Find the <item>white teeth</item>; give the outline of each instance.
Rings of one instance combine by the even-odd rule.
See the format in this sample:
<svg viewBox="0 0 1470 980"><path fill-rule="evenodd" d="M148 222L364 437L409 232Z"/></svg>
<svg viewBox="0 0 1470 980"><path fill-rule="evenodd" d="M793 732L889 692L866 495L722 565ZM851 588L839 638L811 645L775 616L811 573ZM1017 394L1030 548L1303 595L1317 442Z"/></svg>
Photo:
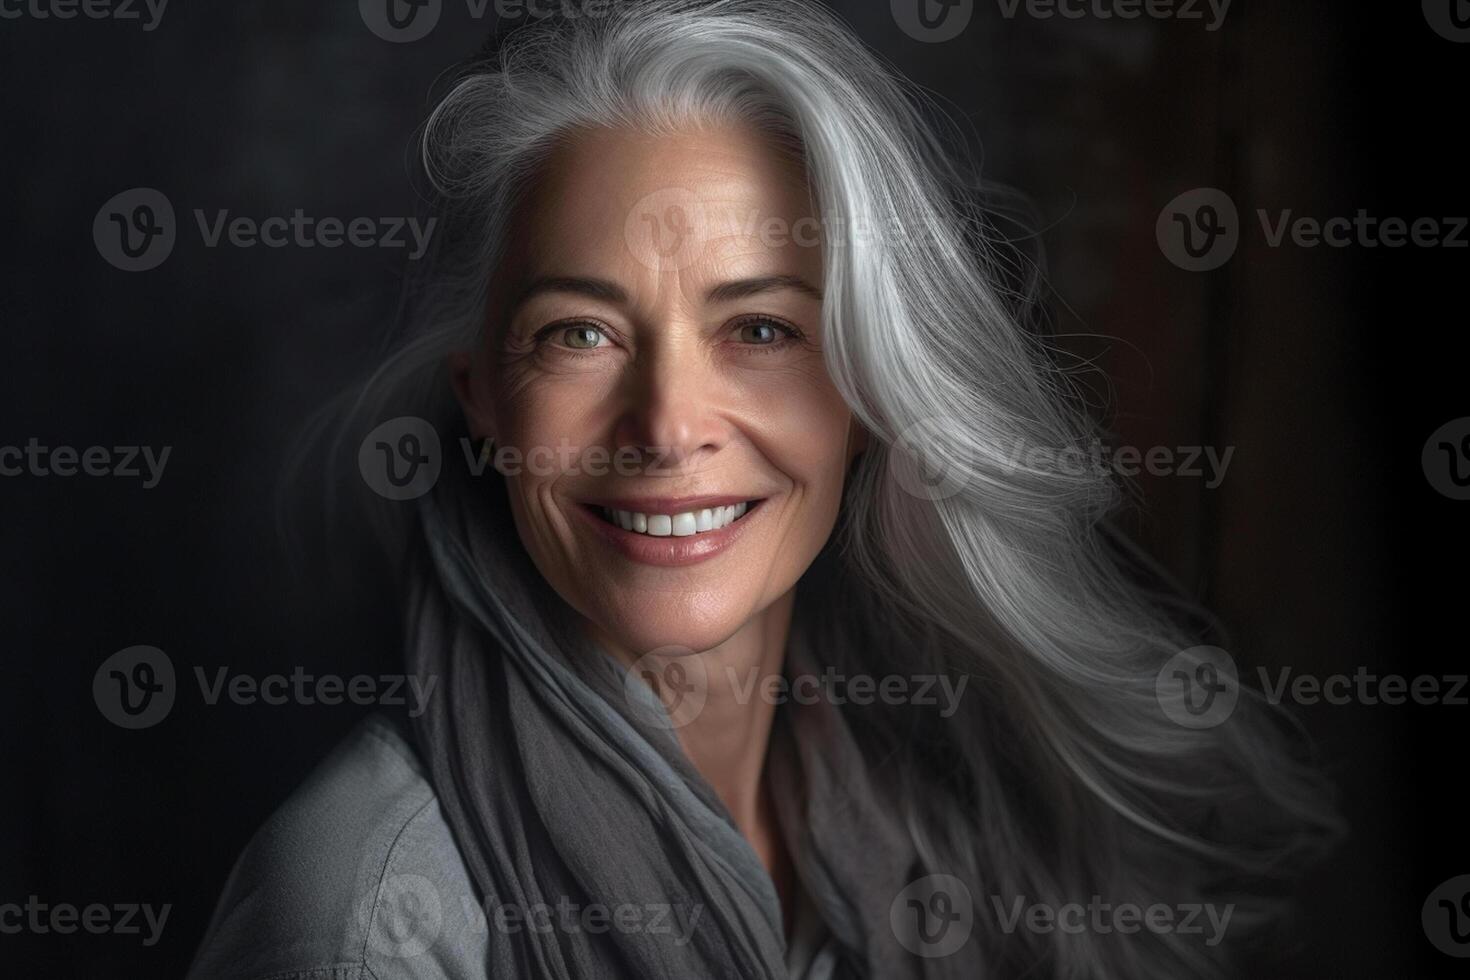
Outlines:
<svg viewBox="0 0 1470 980"><path fill-rule="evenodd" d="M657 536L687 536L721 529L748 512L749 503L743 502L738 504L702 509L670 515L640 513L602 507L603 515L611 522L625 530Z"/></svg>

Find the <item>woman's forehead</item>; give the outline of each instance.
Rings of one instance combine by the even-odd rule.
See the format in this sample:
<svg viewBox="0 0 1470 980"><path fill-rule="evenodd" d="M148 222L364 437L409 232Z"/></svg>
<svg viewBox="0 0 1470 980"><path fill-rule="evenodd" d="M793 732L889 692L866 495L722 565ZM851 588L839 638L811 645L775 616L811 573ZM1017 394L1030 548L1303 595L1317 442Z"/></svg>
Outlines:
<svg viewBox="0 0 1470 980"><path fill-rule="evenodd" d="M822 264L819 229L813 215L803 169L761 132L742 126L712 126L659 136L632 130L594 130L567 140L550 159L518 213L513 262L524 280L553 276L586 276L621 282L632 290L652 275L674 272L696 292L699 283L784 274L820 284Z"/></svg>

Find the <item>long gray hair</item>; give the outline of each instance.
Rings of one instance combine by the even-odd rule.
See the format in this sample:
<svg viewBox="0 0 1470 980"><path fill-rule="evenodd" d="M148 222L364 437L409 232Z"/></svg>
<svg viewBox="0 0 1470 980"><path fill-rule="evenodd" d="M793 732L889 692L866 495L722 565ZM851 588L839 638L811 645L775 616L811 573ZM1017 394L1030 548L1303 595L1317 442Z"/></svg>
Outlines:
<svg viewBox="0 0 1470 980"><path fill-rule="evenodd" d="M825 664L844 674L970 675L974 681L956 713L878 708L860 726L866 753L909 781L896 796L927 871L954 875L977 889L976 941L997 975L1128 978L1223 974L1229 948L1277 911L1274 886L1338 830L1323 784L1297 756L1295 734L1255 693L1244 690L1229 720L1209 727L1176 724L1160 670L1202 640L1180 612L1190 608L1109 525L1120 489L1107 472L1055 462L1081 458L1100 433L1044 339L1026 326L1028 310L980 198L946 146L935 111L821 6L794 0L642 0L596 16L537 20L509 35L455 78L423 129L422 166L439 231L424 277L409 291L410 336L353 399L342 445L392 414L410 410L450 427L456 412L441 374L445 352L485 342L488 271L502 259L508 219L543 158L566 136L586 127L642 127L656 132L705 121L751 122L800 152L825 229L824 358L833 381L873 439L852 470L838 531L802 583L797 611ZM1184 933L1004 929L1002 912L1017 898L1052 908L1097 897L1112 904L1234 904L1225 948Z"/></svg>

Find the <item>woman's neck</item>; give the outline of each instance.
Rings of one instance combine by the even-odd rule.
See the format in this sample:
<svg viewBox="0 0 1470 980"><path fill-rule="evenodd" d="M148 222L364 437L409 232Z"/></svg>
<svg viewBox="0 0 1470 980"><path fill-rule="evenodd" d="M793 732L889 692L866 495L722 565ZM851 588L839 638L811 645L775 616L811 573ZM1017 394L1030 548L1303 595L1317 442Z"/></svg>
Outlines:
<svg viewBox="0 0 1470 980"><path fill-rule="evenodd" d="M793 607L794 589L761 612L721 645L699 654L706 683L706 696L701 710L675 731L688 758L723 802L741 833L746 837L770 874L789 917L792 868L764 773L776 705L771 686L780 683Z"/></svg>
<svg viewBox="0 0 1470 980"><path fill-rule="evenodd" d="M722 799L741 828L757 820L765 785L762 778L776 707L769 688L781 678L792 608L792 597L788 594L758 615L724 643L699 655L705 668L706 690L704 703L697 715L675 730L688 757Z"/></svg>

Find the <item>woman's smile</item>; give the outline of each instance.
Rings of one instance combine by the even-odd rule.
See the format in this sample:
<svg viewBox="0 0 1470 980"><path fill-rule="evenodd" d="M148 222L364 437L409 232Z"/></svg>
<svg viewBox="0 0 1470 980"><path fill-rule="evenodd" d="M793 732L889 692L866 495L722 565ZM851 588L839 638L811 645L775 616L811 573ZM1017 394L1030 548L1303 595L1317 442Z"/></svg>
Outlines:
<svg viewBox="0 0 1470 980"><path fill-rule="evenodd" d="M707 560L733 547L768 498L723 495L680 498L626 498L582 502L575 507L594 536L625 558L646 564L680 566Z"/></svg>

